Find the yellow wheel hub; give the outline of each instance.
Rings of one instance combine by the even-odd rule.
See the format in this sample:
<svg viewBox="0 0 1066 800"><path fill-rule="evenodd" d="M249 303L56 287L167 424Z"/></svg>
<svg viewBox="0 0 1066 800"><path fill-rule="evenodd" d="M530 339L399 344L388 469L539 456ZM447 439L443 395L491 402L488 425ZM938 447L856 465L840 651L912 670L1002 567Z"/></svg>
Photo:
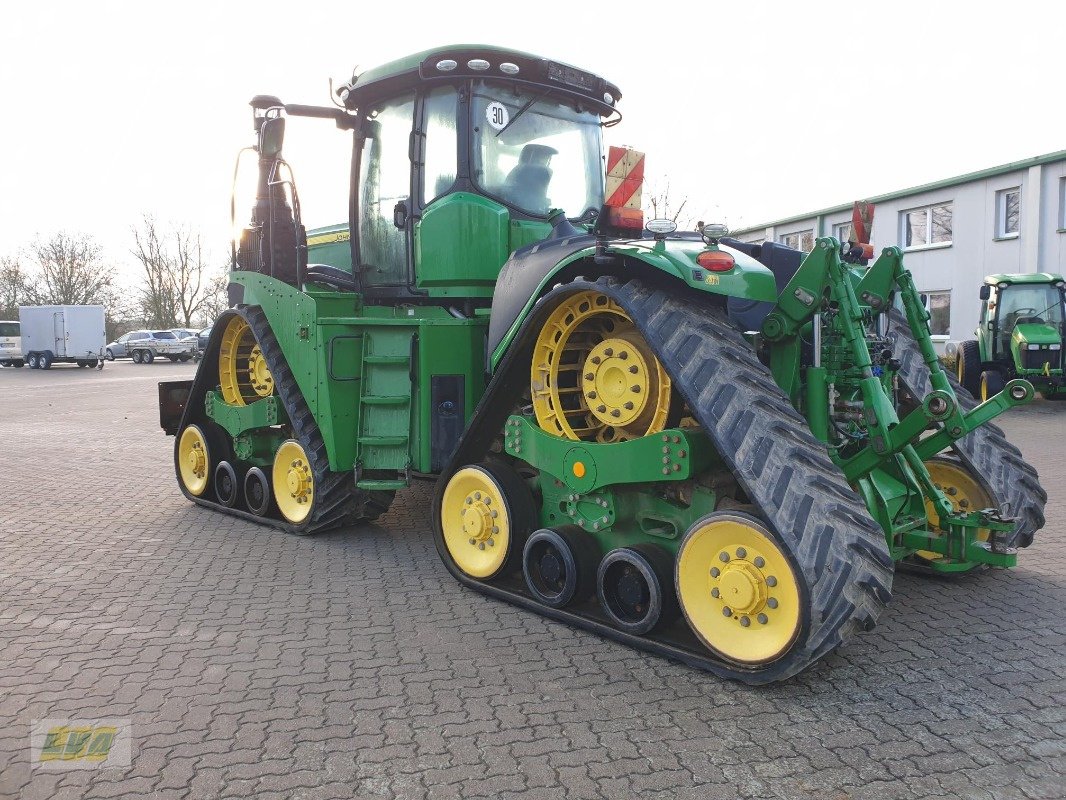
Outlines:
<svg viewBox="0 0 1066 800"><path fill-rule="evenodd" d="M242 317L234 316L229 320L223 333L219 354L219 381L223 398L227 403L242 406L273 394L274 381L261 349L248 323Z"/></svg>
<svg viewBox="0 0 1066 800"><path fill-rule="evenodd" d="M273 482L275 498L279 509L284 517L290 522L297 524L305 520L310 514L314 498L314 480L308 457L300 444L294 440L289 440L281 444L275 456L273 467Z"/></svg>
<svg viewBox="0 0 1066 800"><path fill-rule="evenodd" d="M696 523L686 535L679 550L675 575L678 598L690 627L708 648L732 662L743 664L764 664L780 658L794 642L800 628L801 612L799 585L790 562L766 529L754 520L731 514L715 514Z"/></svg>
<svg viewBox="0 0 1066 800"><path fill-rule="evenodd" d="M205 437L202 430L197 425L189 425L181 434L178 444L178 466L180 478L186 489L195 496L201 496L207 487L210 473L210 461Z"/></svg>
<svg viewBox="0 0 1066 800"><path fill-rule="evenodd" d="M511 534L509 517L502 489L494 477L481 467L471 466L459 470L448 482L442 500L441 515L445 544L454 562L465 574L482 579L492 577L501 569L508 555Z"/></svg>
<svg viewBox="0 0 1066 800"><path fill-rule="evenodd" d="M960 463L944 459L934 458L924 463L935 485L944 493L956 512L967 513L992 507L996 504L987 491ZM930 498L925 498L925 508L930 526L936 530L941 530L939 517ZM915 553L921 557L930 560L942 558L942 554L925 550ZM978 529L976 536L977 541L989 541L990 529Z"/></svg>
<svg viewBox="0 0 1066 800"><path fill-rule="evenodd" d="M531 364L531 391L535 415L541 428L562 437L574 440L609 442L629 440L658 432L665 427L671 398L671 381L661 364L625 312L611 299L597 292L580 292L564 300L554 309L538 335Z"/></svg>

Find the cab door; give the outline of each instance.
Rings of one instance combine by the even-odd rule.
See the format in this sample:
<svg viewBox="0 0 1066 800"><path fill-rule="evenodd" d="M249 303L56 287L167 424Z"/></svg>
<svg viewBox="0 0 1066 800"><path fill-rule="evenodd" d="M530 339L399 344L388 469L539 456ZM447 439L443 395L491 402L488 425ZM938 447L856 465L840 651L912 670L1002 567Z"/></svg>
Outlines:
<svg viewBox="0 0 1066 800"><path fill-rule="evenodd" d="M415 106L415 99L413 91L382 102L369 110L363 124L359 161L359 180L357 190L358 235L356 243L357 268L362 286L368 289L392 287L405 288L409 285L411 254L410 236L412 163L410 150Z"/></svg>

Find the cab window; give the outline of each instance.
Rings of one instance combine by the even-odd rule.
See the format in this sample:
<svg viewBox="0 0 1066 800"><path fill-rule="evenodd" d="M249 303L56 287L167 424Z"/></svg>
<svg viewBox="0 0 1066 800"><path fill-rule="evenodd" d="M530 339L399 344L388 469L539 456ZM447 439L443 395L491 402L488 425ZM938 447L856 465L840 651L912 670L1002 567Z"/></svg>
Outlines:
<svg viewBox="0 0 1066 800"><path fill-rule="evenodd" d="M438 87L427 94L425 100L425 116L424 131L426 136L423 193L423 205L446 193L455 182L457 170L458 138L456 126L458 100L456 90L452 87Z"/></svg>
<svg viewBox="0 0 1066 800"><path fill-rule="evenodd" d="M476 81L472 100L473 163L474 179L483 192L531 215L544 217L550 208L562 208L568 217L575 218L602 205L603 193L600 117L593 112L579 109L537 93Z"/></svg>

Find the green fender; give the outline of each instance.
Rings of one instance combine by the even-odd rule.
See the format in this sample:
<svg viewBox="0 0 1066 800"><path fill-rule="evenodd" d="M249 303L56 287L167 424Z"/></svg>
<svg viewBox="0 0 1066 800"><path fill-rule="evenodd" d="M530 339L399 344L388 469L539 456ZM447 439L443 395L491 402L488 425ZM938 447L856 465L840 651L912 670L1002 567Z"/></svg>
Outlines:
<svg viewBox="0 0 1066 800"><path fill-rule="evenodd" d="M736 262L734 268L727 272L710 272L699 265L696 257L710 248L700 239L646 239L612 243L605 250L605 254L620 256L624 261L617 273L621 278L625 276L627 268L638 263L657 269L697 291L764 302L774 302L778 299L775 278L769 269L751 257L727 247L718 248L730 253ZM519 313L493 348L490 359L490 369L494 371L538 299L551 286L558 282L556 276L569 266L582 261L591 261L596 253L595 245L571 252L554 264L538 282ZM523 251L517 251L506 266L517 267L523 256ZM497 311L494 302L493 314Z"/></svg>

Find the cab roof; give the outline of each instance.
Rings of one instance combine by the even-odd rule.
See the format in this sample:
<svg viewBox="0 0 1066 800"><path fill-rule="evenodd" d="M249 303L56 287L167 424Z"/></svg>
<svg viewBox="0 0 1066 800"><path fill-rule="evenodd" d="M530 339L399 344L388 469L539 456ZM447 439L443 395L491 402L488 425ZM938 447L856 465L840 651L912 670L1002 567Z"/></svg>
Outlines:
<svg viewBox="0 0 1066 800"><path fill-rule="evenodd" d="M1011 284L1033 284L1062 282L1064 280L1062 275L1050 273L1021 273L1019 274L994 274L986 276L984 280L986 284L994 285L1003 282Z"/></svg>
<svg viewBox="0 0 1066 800"><path fill-rule="evenodd" d="M554 88L558 93L589 101L605 116L615 112L614 107L622 95L617 86L594 74L569 64L517 50L482 44L455 44L421 51L367 70L353 77L349 83L336 91L346 108L354 109L424 83L452 81L472 77L503 80ZM506 72L500 65L509 65Z"/></svg>

